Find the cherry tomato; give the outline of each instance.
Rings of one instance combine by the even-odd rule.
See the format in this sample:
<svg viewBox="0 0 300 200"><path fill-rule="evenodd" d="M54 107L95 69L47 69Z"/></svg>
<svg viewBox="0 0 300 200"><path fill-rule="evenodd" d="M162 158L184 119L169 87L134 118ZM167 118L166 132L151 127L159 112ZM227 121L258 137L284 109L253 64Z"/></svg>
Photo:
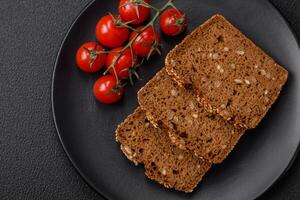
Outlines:
<svg viewBox="0 0 300 200"><path fill-rule="evenodd" d="M106 15L99 20L96 27L96 37L100 43L107 47L112 48L114 48L120 46L124 43L125 43L128 38L129 34L129 32L128 28L116 26L115 23L119 21L120 21L120 17L116 15Z"/></svg>
<svg viewBox="0 0 300 200"><path fill-rule="evenodd" d="M147 57L154 54L160 46L160 37L158 33L154 31L155 30L151 27L149 27L141 33L135 40L132 45L133 49L135 54L142 57ZM132 32L130 36L130 40L133 40L137 33L136 32ZM143 26L139 27L138 26L137 30L141 30L145 27Z"/></svg>
<svg viewBox="0 0 300 200"><path fill-rule="evenodd" d="M112 104L117 102L122 98L123 94L124 91L122 86L118 85L117 86L117 81L114 75L105 75L101 77L95 82L93 90L94 94L94 95L98 101L99 101L106 104Z"/></svg>
<svg viewBox="0 0 300 200"><path fill-rule="evenodd" d="M138 61L136 55L133 55L132 57L131 51L129 48L127 49L120 55L118 52L123 49L123 47L119 47L114 49L113 49L111 53L108 54L107 59L106 66L108 67L112 66L110 65L115 61L114 67L116 71L117 75L120 79L129 77L129 71L132 66L138 63L136 62ZM110 68L109 70L110 74L114 75L114 72L113 68Z"/></svg>
<svg viewBox="0 0 300 200"><path fill-rule="evenodd" d="M124 23L125 22L129 22L132 24L139 24L145 21L149 18L150 14L150 8L145 6L146 5L137 5L138 2L141 2L141 0L135 1L137 0L120 0L119 5L119 13ZM144 2L148 4L149 2L149 0L144 0Z"/></svg>
<svg viewBox="0 0 300 200"><path fill-rule="evenodd" d="M187 20L186 13L185 15L182 11L172 8L170 8L163 12L163 13L160 17L160 26L162 31L167 35L174 36L178 35L183 32L186 28L187 24Z"/></svg>
<svg viewBox="0 0 300 200"><path fill-rule="evenodd" d="M101 53L99 54L100 51L104 51L103 47L95 42L90 42L83 44L78 50L76 56L76 61L79 68L80 69L85 72L91 73L99 71L104 65L106 61L106 55L105 53Z"/></svg>

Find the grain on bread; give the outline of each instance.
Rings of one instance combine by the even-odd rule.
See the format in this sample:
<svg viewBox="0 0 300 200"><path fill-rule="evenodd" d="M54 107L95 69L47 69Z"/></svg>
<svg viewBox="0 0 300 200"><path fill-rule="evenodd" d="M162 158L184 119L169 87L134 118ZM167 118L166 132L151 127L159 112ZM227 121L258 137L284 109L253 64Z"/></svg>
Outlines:
<svg viewBox="0 0 300 200"><path fill-rule="evenodd" d="M205 173L210 169L211 165L210 163L193 155L192 153L184 151L178 148L170 142L170 139L165 131L153 127L148 121L144 112L138 107L135 112L127 117L127 118L123 123L119 125L116 131L116 139L121 145L121 149L128 159L135 163L136 165L140 163L144 164L146 176L158 182L168 188L174 188L177 190L187 192L192 192L193 190L201 180Z"/></svg>
<svg viewBox="0 0 300 200"><path fill-rule="evenodd" d="M258 125L279 95L282 88L287 80L288 72L244 35L222 16L215 15L194 31L188 36L167 55L166 62L166 67L168 74L172 76L180 85L193 90L198 96L201 103L209 112L217 113L222 116L227 120L246 128L253 128Z"/></svg>

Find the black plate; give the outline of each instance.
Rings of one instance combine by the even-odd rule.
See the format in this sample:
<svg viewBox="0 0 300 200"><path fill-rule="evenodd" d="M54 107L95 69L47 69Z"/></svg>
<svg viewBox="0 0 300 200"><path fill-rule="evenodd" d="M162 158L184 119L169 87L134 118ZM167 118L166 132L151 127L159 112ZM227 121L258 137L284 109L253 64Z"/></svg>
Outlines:
<svg viewBox="0 0 300 200"><path fill-rule="evenodd" d="M95 24L100 17L111 11L116 11L118 1L102 1L98 0L89 4L76 20L70 29L63 43L57 58L53 76L53 85L52 92L54 117L58 133L64 148L72 163L87 182L97 191L108 199L115 200L127 199L134 200L174 200L181 199L240 200L256 198L269 188L286 170L296 154L300 138L299 130L300 104L300 82L300 52L295 37L284 19L268 1L262 0L179 0L175 1L176 5L188 14L188 33L215 13L221 13L280 63L288 69L290 73L289 81L278 100L259 127L245 135L230 156L224 163L213 167L194 193L188 195L166 189L144 177L143 167L135 167L124 157L115 141L114 133L116 126L137 107L136 92L163 66L165 54L184 37L172 38L163 37L163 57L155 56L140 69L142 80L133 87L127 87L124 100L118 104L111 106L99 104L95 100L92 93L93 83L101 74L90 75L80 72L75 66L75 56L77 48L84 42L95 40L94 31ZM166 1L153 0L155 4L161 4Z"/></svg>

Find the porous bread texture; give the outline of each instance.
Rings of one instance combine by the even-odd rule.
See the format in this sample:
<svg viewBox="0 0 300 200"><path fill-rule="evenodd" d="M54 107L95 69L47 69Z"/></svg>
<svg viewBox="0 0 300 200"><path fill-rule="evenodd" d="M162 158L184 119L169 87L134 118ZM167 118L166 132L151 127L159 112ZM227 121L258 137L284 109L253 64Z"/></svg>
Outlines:
<svg viewBox="0 0 300 200"><path fill-rule="evenodd" d="M200 102L208 112L216 113L235 124L247 128L255 128L263 118L272 105L278 97L283 86L287 80L288 76L288 72L243 34L226 20L223 16L215 15L194 31L189 35L166 56L166 69L169 75L171 75L178 84L192 90L198 95Z"/></svg>
<svg viewBox="0 0 300 200"><path fill-rule="evenodd" d="M197 156L205 159L213 163L221 163L232 150L244 132L244 129L237 127L226 121L221 117L207 112L199 103L193 93L177 85L175 81L166 73L165 69L163 69L154 76L138 93L138 99L140 106L145 112L150 122L156 127L164 127L168 130L171 141L180 148L186 150L191 151Z"/></svg>
<svg viewBox="0 0 300 200"><path fill-rule="evenodd" d="M140 163L144 164L146 176L151 179L163 185L167 188L174 188L177 190L185 192L192 192L193 190L202 179L206 172L210 169L211 165L210 163L193 155L192 153L181 150L172 144L166 132L163 130L153 127L146 117L145 113L138 107L133 114L129 115L123 123L119 125L116 131L116 141L121 144L121 149L128 159L135 163L136 165Z"/></svg>

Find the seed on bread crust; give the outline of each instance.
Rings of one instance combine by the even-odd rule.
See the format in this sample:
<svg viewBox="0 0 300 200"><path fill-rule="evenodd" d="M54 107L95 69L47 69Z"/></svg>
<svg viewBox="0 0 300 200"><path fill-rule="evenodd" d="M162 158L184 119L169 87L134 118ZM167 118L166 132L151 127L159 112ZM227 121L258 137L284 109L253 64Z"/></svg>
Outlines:
<svg viewBox="0 0 300 200"><path fill-rule="evenodd" d="M214 83L214 87L218 87L217 88L221 86L221 82L219 81L215 81Z"/></svg>
<svg viewBox="0 0 300 200"><path fill-rule="evenodd" d="M161 170L161 174L164 176L168 175L167 174L167 172L166 168L164 168Z"/></svg>
<svg viewBox="0 0 300 200"><path fill-rule="evenodd" d="M122 146L125 152L128 156L132 156L132 151L129 146L125 145L126 146Z"/></svg>
<svg viewBox="0 0 300 200"><path fill-rule="evenodd" d="M173 89L172 91L171 89L171 94L172 96L176 96L177 95L177 91Z"/></svg>
<svg viewBox="0 0 300 200"><path fill-rule="evenodd" d="M240 79L234 79L234 82L237 84L242 84L244 82Z"/></svg>
<svg viewBox="0 0 300 200"><path fill-rule="evenodd" d="M244 52L245 51L239 50L235 52L239 55L244 55L246 53Z"/></svg>
<svg viewBox="0 0 300 200"><path fill-rule="evenodd" d="M265 90L264 93L266 96L268 94L268 90Z"/></svg>
<svg viewBox="0 0 300 200"><path fill-rule="evenodd" d="M212 58L214 59L218 59L219 57L218 53L214 53L213 55L212 53Z"/></svg>
<svg viewBox="0 0 300 200"><path fill-rule="evenodd" d="M229 48L228 47L224 47L223 51L224 50L226 52L230 51L229 50Z"/></svg>
<svg viewBox="0 0 300 200"><path fill-rule="evenodd" d="M244 80L247 85L250 85L251 84L249 80L246 79Z"/></svg>

